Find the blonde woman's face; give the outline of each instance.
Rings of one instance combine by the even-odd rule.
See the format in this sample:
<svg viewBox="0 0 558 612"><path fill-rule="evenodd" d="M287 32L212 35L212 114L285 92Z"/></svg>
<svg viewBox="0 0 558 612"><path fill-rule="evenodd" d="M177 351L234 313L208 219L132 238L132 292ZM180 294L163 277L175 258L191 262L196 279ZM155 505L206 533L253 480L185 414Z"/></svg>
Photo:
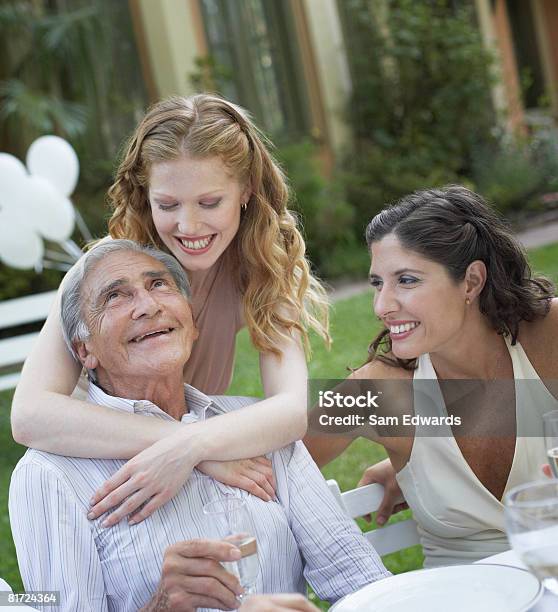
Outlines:
<svg viewBox="0 0 558 612"><path fill-rule="evenodd" d="M217 157L198 159L185 156L177 159L153 164L149 178L149 197L154 225L163 242L186 270L195 272L209 269L215 263L232 241L238 230L240 222L241 205L249 199L250 191L230 174L230 169Z"/></svg>

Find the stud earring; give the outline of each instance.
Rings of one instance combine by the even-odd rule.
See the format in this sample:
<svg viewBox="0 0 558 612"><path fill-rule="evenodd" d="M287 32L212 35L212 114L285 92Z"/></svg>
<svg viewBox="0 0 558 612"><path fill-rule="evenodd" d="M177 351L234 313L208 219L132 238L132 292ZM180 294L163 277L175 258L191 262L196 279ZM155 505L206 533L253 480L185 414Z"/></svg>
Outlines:
<svg viewBox="0 0 558 612"><path fill-rule="evenodd" d="M465 303L466 305L470 305L471 302L469 298L466 298Z"/></svg>
<svg viewBox="0 0 558 612"><path fill-rule="evenodd" d="M241 205L242 210L245 211L246 211L247 207L247 201L245 202Z"/></svg>

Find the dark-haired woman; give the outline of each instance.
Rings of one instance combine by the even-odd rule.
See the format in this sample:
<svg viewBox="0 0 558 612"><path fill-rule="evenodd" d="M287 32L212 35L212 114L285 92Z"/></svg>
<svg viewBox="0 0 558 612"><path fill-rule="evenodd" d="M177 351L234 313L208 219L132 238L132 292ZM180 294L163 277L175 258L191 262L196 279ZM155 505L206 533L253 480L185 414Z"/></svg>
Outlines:
<svg viewBox="0 0 558 612"><path fill-rule="evenodd" d="M377 437L387 450L392 466L373 467L360 483L386 480L385 469L395 469L398 483L418 523L427 567L476 561L509 548L504 531L502 497L508 489L520 483L540 478L546 456L542 433L542 414L558 407L558 390L549 382L558 378L558 302L551 281L532 276L523 251L507 227L477 194L459 186L416 192L376 215L365 232L371 255L370 281L374 289L374 311L385 327L370 346L368 362L351 376L360 379L404 379L412 381L410 397L414 414L445 417L457 407L469 424L469 435L456 435L449 425L432 437L419 425L410 437ZM308 447L319 464L325 464L349 445L353 438L307 437ZM464 379L496 383L467 386L456 382Z"/></svg>

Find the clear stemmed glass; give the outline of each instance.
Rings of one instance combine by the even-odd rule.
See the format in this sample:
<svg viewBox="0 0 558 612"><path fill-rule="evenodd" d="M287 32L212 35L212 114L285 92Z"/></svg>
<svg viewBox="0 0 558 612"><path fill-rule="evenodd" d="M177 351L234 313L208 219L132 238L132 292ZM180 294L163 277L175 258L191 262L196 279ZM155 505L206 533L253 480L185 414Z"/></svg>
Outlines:
<svg viewBox="0 0 558 612"><path fill-rule="evenodd" d="M548 589L558 596L558 479L528 483L514 488L508 492L505 498L505 515L508 538L514 550L525 564L544 585Z"/></svg>
<svg viewBox="0 0 558 612"><path fill-rule="evenodd" d="M555 410L543 415L543 425L548 459L552 471L555 478L558 478L558 410Z"/></svg>
<svg viewBox="0 0 558 612"><path fill-rule="evenodd" d="M245 592L238 598L241 600L254 593L259 567L257 549L256 532L252 518L244 500L239 497L227 496L203 505L203 511L208 520L210 533L220 539L230 542L239 548L241 555L240 560L232 562L223 562L225 569L237 577Z"/></svg>

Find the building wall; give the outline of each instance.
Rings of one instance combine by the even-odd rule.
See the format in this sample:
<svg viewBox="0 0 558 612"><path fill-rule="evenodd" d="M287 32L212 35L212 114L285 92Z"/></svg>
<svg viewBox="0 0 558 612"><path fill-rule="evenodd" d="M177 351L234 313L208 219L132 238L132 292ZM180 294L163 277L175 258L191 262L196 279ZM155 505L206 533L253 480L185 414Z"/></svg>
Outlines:
<svg viewBox="0 0 558 612"><path fill-rule="evenodd" d="M555 0L532 0L534 10L537 29L539 48L540 46L546 87L553 116L558 119L558 2Z"/></svg>
<svg viewBox="0 0 558 612"><path fill-rule="evenodd" d="M346 54L344 50L340 18L337 9L336 0L304 0L303 4L307 16L309 37L315 60L316 73L327 129L327 138L333 151L341 151L350 139L350 130L342 117L345 112L351 89L350 74Z"/></svg>
<svg viewBox="0 0 558 612"><path fill-rule="evenodd" d="M506 128L515 133L524 131L524 111L521 99L521 94L517 64L513 43L511 28L508 17L505 0L476 0L476 6L481 32L486 46L495 54L497 75L502 81L493 87L492 96L495 107L502 115Z"/></svg>
<svg viewBox="0 0 558 612"><path fill-rule="evenodd" d="M495 107L506 114L508 128L514 132L523 132L525 128L525 114L521 97L521 91L512 30L510 24L505 0L475 0L481 30L485 44L497 54L498 70L502 83L494 86L492 93ZM545 89L550 107L551 114L558 119L558 0L523 0L529 3L533 14L536 40L541 62Z"/></svg>
<svg viewBox="0 0 558 612"><path fill-rule="evenodd" d="M150 71L149 75L144 75L147 82L151 81L153 85L152 95L159 99L171 95L188 95L194 92L190 83L190 75L196 71L195 59L207 54L197 0L131 0L139 17L143 47L145 55L142 62L145 71Z"/></svg>
<svg viewBox="0 0 558 612"><path fill-rule="evenodd" d="M344 53L340 21L335 0L280 0L290 2L299 44L312 121L310 135L320 147L324 168L327 173L333 166L335 154L342 150L350 137L350 132L342 118L350 90L350 79L346 57ZM198 0L129 0L134 20L138 45L141 50L144 78L153 100L173 94L187 95L193 92L188 76L196 71L195 58L208 55L208 51L203 21Z"/></svg>

